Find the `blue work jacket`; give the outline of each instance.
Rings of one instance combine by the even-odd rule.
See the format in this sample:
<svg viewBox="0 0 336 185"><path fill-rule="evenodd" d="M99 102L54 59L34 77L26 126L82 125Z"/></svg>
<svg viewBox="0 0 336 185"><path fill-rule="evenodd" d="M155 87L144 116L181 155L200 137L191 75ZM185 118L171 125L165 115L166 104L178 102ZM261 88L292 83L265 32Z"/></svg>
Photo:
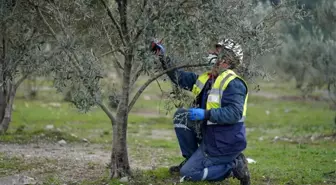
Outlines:
<svg viewBox="0 0 336 185"><path fill-rule="evenodd" d="M236 78L229 83L222 96L221 103L221 108L211 109L208 113L208 120L214 123L218 123L215 125L206 125L206 119L202 127L202 143L204 152L211 156L218 156L234 154L242 151L247 147L245 127L244 122L238 122L242 117L247 89L243 81L238 78ZM174 70L167 73L172 82L184 89L191 91L198 77L198 75L192 72L188 72L181 70ZM206 103L208 95L212 85L213 80L210 78L195 101L196 106L201 108L206 109ZM166 57L165 60L161 57L161 61L165 69L172 65L170 59Z"/></svg>

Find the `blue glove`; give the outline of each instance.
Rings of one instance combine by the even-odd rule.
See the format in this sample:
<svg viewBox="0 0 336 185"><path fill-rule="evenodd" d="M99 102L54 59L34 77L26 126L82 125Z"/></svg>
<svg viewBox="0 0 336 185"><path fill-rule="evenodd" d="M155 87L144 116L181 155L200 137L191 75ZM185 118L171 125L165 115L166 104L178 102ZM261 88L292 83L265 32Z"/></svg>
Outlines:
<svg viewBox="0 0 336 185"><path fill-rule="evenodd" d="M204 120L205 118L205 110L200 108L190 108L189 111L188 118L193 121L200 120Z"/></svg>

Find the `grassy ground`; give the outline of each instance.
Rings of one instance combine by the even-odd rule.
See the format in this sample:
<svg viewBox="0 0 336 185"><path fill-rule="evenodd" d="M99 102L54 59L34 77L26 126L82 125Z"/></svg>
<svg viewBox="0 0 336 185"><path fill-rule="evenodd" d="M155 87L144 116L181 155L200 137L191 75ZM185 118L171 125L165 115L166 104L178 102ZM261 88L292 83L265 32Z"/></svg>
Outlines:
<svg viewBox="0 0 336 185"><path fill-rule="evenodd" d="M109 159L111 136L111 125L106 115L99 109L95 108L89 113L80 113L69 104L59 101L61 97L56 95L51 98L50 94L56 94L52 91L48 90L41 93L37 100L28 100L21 98L22 92L15 101L15 110L13 114L13 121L7 134L0 137L0 179L17 174L24 174L35 178L43 184L84 184L88 185L99 184L122 184L117 180L108 181L108 171L105 167ZM278 98L263 97L262 95L252 94L249 100L247 126L248 147L245 152L246 156L258 162L249 165L252 176L252 184L284 184L288 185L301 184L336 184L336 135L334 119L336 111L330 110L327 102L307 101L291 101ZM171 115L166 116L164 112L164 101L160 100L159 88L154 83L140 99L129 118L128 133L128 142L130 161L133 169L137 169L126 184L172 184L178 181L178 176L171 176L168 172L168 166L176 164L182 160L171 122ZM297 94L285 86L264 83L267 88L263 91L280 96ZM236 180L232 179L227 181L213 184L239 184ZM63 138L68 143L64 146L56 143ZM185 184L198 184L202 185L211 183L203 182L199 183L182 183ZM169 84L163 84L163 89L169 89Z"/></svg>

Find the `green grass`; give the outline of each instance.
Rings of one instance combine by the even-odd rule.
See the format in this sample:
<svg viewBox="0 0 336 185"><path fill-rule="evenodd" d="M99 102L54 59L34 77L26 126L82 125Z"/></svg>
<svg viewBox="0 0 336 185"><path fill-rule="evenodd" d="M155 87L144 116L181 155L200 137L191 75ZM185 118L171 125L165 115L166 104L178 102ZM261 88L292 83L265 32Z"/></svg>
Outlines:
<svg viewBox="0 0 336 185"><path fill-rule="evenodd" d="M297 136L308 135L316 133L325 134L329 134L335 130L336 126L334 120L335 116L335 112L329 109L329 107L326 103L320 102L301 102L279 101L271 100L266 101L266 103L264 99L254 98L256 99L251 98L250 105L248 109L248 118L246 123L247 127L260 128L258 129L266 130L271 129L280 131L282 135L291 136Z"/></svg>
<svg viewBox="0 0 336 185"><path fill-rule="evenodd" d="M30 169L25 165L23 165L24 160L21 158L17 157L13 157L11 158L2 153L0 153L0 177L4 176L9 174L9 172L12 173L14 171L18 171Z"/></svg>
<svg viewBox="0 0 336 185"><path fill-rule="evenodd" d="M46 131L45 136L56 134L63 136L51 137L56 139L63 138L70 140L77 140L70 135L73 134L79 137L88 139L94 143L104 142L111 139L111 124L104 112L96 108L92 111L86 114L78 112L74 107L66 103L61 103L59 107L54 107L39 100L33 101L28 101L20 99L15 101L15 109L13 113L13 121L7 135L0 137L1 140L9 141L11 137L16 137L15 142L19 141L20 137L25 138L42 134L47 125L54 125L54 132ZM335 113L331 110L329 110L328 105L322 102L296 102L272 100L264 101L266 99L252 96L249 100L248 109L248 118L246 124L247 128L253 128L259 130L260 134L271 130L277 134L288 136L300 136L309 135L317 133L324 134L330 134L335 127L334 120ZM148 130L155 129L172 129L171 115L168 117L148 118L135 114L131 114L129 118L129 133L138 133L140 124ZM23 140L29 142L30 140Z"/></svg>
<svg viewBox="0 0 336 185"><path fill-rule="evenodd" d="M258 163L249 165L252 176L252 184L260 185L267 184L284 185L309 184L313 185L326 184L335 184L336 178L335 170L336 164L336 144L335 140L336 126L334 119L336 115L334 110L330 110L328 102L300 101L291 101L279 99L269 99L252 95L249 99L246 125L247 129L248 146L245 152L246 156L254 159ZM7 134L0 136L0 142L9 143L29 143L42 140L52 142L64 139L68 142L81 142L82 137L88 139L90 143L101 144L111 142L112 127L108 118L100 109L96 108L86 114L78 112L73 106L63 102L58 105L53 103L60 100L61 96L48 99L47 95L53 92L45 91L35 100L26 100L22 98L15 99L15 109L13 113L13 120ZM173 131L173 126L170 113L167 117L149 117L136 111L143 111L160 112L160 116L164 116L164 102L156 99L146 101L142 96L136 104L132 113L129 117L128 132L128 144L131 154L142 161L145 165L151 161L151 155L157 157L158 164L157 169L148 171L137 171L128 183L123 184L171 184L178 181L178 177L169 175L167 167L160 167L160 164L171 165L179 163L182 159L179 155L179 147ZM13 157L9 158L0 153L0 174L9 175L14 174L19 171L29 170L31 165L25 164L22 158ZM297 91L285 84L270 84L266 83L262 85L265 91L285 95L298 95ZM121 184L118 180L109 181L106 174L98 174L95 180L85 179L79 184L87 185L100 184ZM55 173L46 178L45 184L59 184L63 183ZM159 94L159 88L153 83L144 94L155 97ZM153 130L167 131L168 135L163 135L157 138L152 135ZM211 183L201 182L199 183L182 183L201 185L219 183ZM235 180L229 179L228 184L240 184ZM169 85L166 81L162 87L169 91ZM54 129L47 130L45 125L54 125ZM156 151L162 149L162 153L151 153L151 150ZM149 151L135 152L142 148ZM110 146L105 149L109 152Z"/></svg>
<svg viewBox="0 0 336 185"><path fill-rule="evenodd" d="M335 163L336 149L335 151L336 144L332 143L306 144L291 144L284 142L275 143L269 142L265 142L251 141L245 154L258 162L250 165L251 172L253 175L253 180L255 184L266 179L273 184L284 184L288 183L295 184L319 184L326 180L324 174L335 170Z"/></svg>
<svg viewBox="0 0 336 185"><path fill-rule="evenodd" d="M26 171L31 171L29 170L40 168L45 165L46 165L46 161L40 160L26 160L23 158L19 156L13 156L7 155L3 153L0 153L0 177L11 175ZM50 163L55 163L56 160L52 160L48 159L47 162ZM1 185L1 181L0 183Z"/></svg>

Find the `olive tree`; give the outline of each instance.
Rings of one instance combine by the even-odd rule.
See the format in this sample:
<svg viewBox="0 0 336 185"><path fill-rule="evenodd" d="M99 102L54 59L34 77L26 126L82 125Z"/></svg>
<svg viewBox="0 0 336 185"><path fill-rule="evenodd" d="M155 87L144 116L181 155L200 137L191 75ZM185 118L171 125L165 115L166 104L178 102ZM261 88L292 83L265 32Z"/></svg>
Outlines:
<svg viewBox="0 0 336 185"><path fill-rule="evenodd" d="M5 0L0 4L0 41L1 39L0 48L0 83L0 133L6 132L11 121L13 103L17 89L22 82L30 75L34 73L40 73L42 68L44 72L47 71L47 65L45 65L49 56L48 49L44 43L43 32L41 28L38 29L38 22L36 19L36 13L31 11L30 7L25 1Z"/></svg>
<svg viewBox="0 0 336 185"><path fill-rule="evenodd" d="M336 109L336 56L335 52L336 48L336 14L334 10L336 7L336 1L323 0L317 2L308 25L310 25L309 28L302 26L297 34L285 36L285 41L282 48L279 53L280 59L277 61L281 68L285 71L287 75L292 76L296 79L297 87L302 91L303 95L308 95L317 89L327 90L329 97L329 103L332 109ZM336 115L334 121L336 124ZM301 35L298 37L294 36Z"/></svg>
<svg viewBox="0 0 336 185"><path fill-rule="evenodd" d="M313 9L309 18L309 27L301 26L297 34L285 36L283 46L279 51L279 59L278 64L288 75L292 76L296 79L297 87L305 94L311 93L315 89L327 88L331 99L335 100L336 69L335 50L336 34L335 30L336 26L336 14L334 10L336 7L336 1L323 0L315 4L315 9Z"/></svg>
<svg viewBox="0 0 336 185"><path fill-rule="evenodd" d="M111 160L110 164L111 172L111 177L119 177L130 173L127 146L127 126L129 113L144 90L154 81L173 69L205 66L208 62L204 60L206 53L213 44L221 39L230 38L242 44L246 55L241 73L251 77L262 74L258 64L257 57L277 47L277 29L273 28L279 20L285 20L289 21L297 18L297 11L288 1L274 7L264 14L256 16L253 2L244 0L215 0L209 1L187 0L174 0L162 1L136 0L132 1L122 0L111 1L103 0L98 1L82 0L77 0L69 2L57 1L31 1L32 5L57 43L54 49L57 53L51 63L56 88L60 91L71 88L73 93L71 97L72 101L77 108L87 111L94 106L100 107L106 114L111 121L113 134ZM168 55L178 58L176 65L169 69L162 69L155 55L149 50L150 42L154 38L163 39ZM108 58L118 76L119 88L114 88L114 93L103 91L104 79L102 79L106 63L105 64L100 56L107 54L114 57ZM112 109L107 106L105 101L119 99L117 109ZM137 89L135 85L140 76L147 76L147 81Z"/></svg>
<svg viewBox="0 0 336 185"><path fill-rule="evenodd" d="M304 52L305 56L300 56L301 63L305 65L307 70L305 71L306 75L303 80L304 84L301 88L304 94L308 94L317 89L326 89L328 92L331 108L334 109L336 108L336 52L335 54L336 46L336 14L334 10L336 7L336 1L322 1L317 7L316 13L312 22L313 26L313 31L308 34L304 34L307 36L300 38L300 42L296 44L306 44L303 50L303 47L293 49L294 52L299 53ZM300 46L298 45L292 45L295 46ZM336 115L335 118L336 121Z"/></svg>

